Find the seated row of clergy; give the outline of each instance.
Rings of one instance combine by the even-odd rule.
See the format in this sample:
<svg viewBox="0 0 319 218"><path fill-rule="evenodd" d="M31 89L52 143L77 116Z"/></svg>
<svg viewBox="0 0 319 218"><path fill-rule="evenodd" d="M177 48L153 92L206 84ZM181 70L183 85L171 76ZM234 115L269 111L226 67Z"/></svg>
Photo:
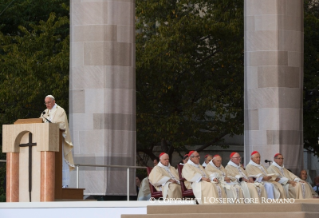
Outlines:
<svg viewBox="0 0 319 218"><path fill-rule="evenodd" d="M205 169L200 165L200 155L195 150L188 153L189 160L184 165L182 172L182 176L187 180L185 185L188 189L192 189L198 203L220 203L220 201L210 199L223 199L227 198L238 199L256 199L250 203L260 203L262 198L278 199L281 198L298 198L296 199L312 198L311 189L306 183L283 167L283 156L279 153L274 156L274 163L267 169L260 164L260 156L259 152L255 151L251 153L251 160L245 170L240 163L241 158L238 152L231 153L230 160L225 168L221 164L222 160L221 156L217 155L213 156L211 161L207 165ZM177 170L169 164L169 156L165 153L160 153L160 163L152 170L149 176L149 181L158 191L162 191L164 198L182 198L179 176Z"/></svg>

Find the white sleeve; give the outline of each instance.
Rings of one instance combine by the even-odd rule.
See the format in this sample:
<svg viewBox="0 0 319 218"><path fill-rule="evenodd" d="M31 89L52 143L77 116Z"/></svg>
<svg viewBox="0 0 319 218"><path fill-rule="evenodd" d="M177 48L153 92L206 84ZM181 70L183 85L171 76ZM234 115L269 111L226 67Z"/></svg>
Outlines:
<svg viewBox="0 0 319 218"><path fill-rule="evenodd" d="M216 177L218 180L219 174L217 173L212 173L209 177L212 182Z"/></svg>
<svg viewBox="0 0 319 218"><path fill-rule="evenodd" d="M277 181L281 184L286 185L288 181L288 178L284 177L281 177L279 181Z"/></svg>

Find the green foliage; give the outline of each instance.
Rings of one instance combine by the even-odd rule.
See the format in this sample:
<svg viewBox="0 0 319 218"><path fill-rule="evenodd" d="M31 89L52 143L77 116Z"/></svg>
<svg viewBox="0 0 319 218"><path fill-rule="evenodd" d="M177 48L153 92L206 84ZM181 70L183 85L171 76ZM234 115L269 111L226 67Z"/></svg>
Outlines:
<svg viewBox="0 0 319 218"><path fill-rule="evenodd" d="M304 10L305 8L304 17L304 83L304 89L305 87L304 96L303 125L304 133L304 147L309 150L313 152L317 156L319 156L318 136L319 136L319 112L318 108L319 104L319 42L319 6L318 1L312 0L305 0Z"/></svg>
<svg viewBox="0 0 319 218"><path fill-rule="evenodd" d="M23 26L29 30L31 30L30 24L38 24L42 20L47 20L51 13L55 13L57 17L61 17L68 16L69 12L69 0L0 0L0 21L1 19L0 29L2 33L6 34L15 35L20 33L19 26ZM69 34L68 27L66 28L64 27L59 30L65 38Z"/></svg>
<svg viewBox="0 0 319 218"><path fill-rule="evenodd" d="M58 99L58 103L63 107L67 106L68 86L69 56L69 37L61 38L61 36L56 34L58 28L68 23L68 17L57 18L53 13L46 22L40 21L39 25L35 25L31 24L32 31L28 31L26 27L20 26L21 36L11 36L0 34L1 53L4 53L0 57L0 79L2 82L0 85L0 118L0 123L10 123L19 118L39 117L40 113L45 107L43 104L45 95L52 94Z"/></svg>
<svg viewBox="0 0 319 218"><path fill-rule="evenodd" d="M243 54L243 0L217 0L213 1L195 0L137 0L136 5L137 28L136 43L137 100L137 141L138 151L144 152L153 158L152 147L162 141L162 149L170 154L176 149L181 149L185 145L203 145L202 149L210 145L221 141L226 134L241 134L243 130Z"/></svg>

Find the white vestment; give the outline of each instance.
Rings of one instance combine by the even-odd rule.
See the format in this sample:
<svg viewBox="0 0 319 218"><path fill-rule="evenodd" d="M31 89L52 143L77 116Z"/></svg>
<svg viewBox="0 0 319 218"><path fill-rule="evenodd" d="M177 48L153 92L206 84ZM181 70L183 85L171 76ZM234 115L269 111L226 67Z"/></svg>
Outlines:
<svg viewBox="0 0 319 218"><path fill-rule="evenodd" d="M159 162L157 166L154 167L149 175L149 179L150 183L154 186L157 191L162 191L162 194L164 199L169 198L182 198L182 195L180 183L178 174L175 168L171 166L170 165L166 166ZM168 180L174 180L177 182L175 183L171 182Z"/></svg>
<svg viewBox="0 0 319 218"><path fill-rule="evenodd" d="M267 193L268 198L273 199L285 198L286 197L285 192L282 186L282 185L275 181L275 180L278 175L272 174L268 174L267 170L265 167L250 160L249 164L246 166L246 170L248 173L250 177L254 177L258 182L263 182L265 188ZM272 176L272 178L271 179L267 181L263 181L263 176Z"/></svg>
<svg viewBox="0 0 319 218"><path fill-rule="evenodd" d="M312 198L312 193L307 183L303 182L300 178L295 175L287 170L284 166L280 166L275 162L273 162L271 166L268 167L267 171L270 173L275 173L280 175L281 177L279 181L278 182L283 185L287 197L299 199ZM289 181L296 181L295 186L293 186L287 182Z"/></svg>
<svg viewBox="0 0 319 218"><path fill-rule="evenodd" d="M215 184L202 180L202 178L209 178L205 171L205 170L200 164L196 164L194 163L189 159L187 163L184 166L182 171L182 175L187 181L191 182L191 187L192 185L193 192L199 204L210 204L219 203L219 202L215 200L218 199L218 194L217 189Z"/></svg>
<svg viewBox="0 0 319 218"><path fill-rule="evenodd" d="M70 173L69 171L75 169L72 152L73 145L71 141L71 138L68 123L67 117L64 109L58 105L56 103L52 108L51 110L47 109L43 112L46 112L40 116L46 124L48 122L46 119L50 120L53 123L58 123L59 125L60 130L64 130L63 135L64 140L62 140L62 153L63 157L62 168L62 185L65 187L69 185L70 177Z"/></svg>
<svg viewBox="0 0 319 218"><path fill-rule="evenodd" d="M248 175L245 169L231 161L229 161L225 168L226 171L228 176L229 177L237 179L237 181L241 186L243 193L244 197L249 199L252 198L256 200L251 203L258 203L262 202L261 199L262 197L267 198L267 194L264 186L262 183L255 181L254 183L246 182L242 179L250 180L249 179Z"/></svg>
<svg viewBox="0 0 319 218"><path fill-rule="evenodd" d="M226 193L227 197L227 198L231 198L234 199L234 200L243 198L243 192L240 186L236 181L236 178L230 178L227 174L223 166L218 167L214 164L212 160L207 164L205 170L209 176L210 180L212 181L215 179L217 179L217 189L219 186L223 188ZM229 183L225 181L225 177L227 177L231 179L231 183L230 181ZM237 201L233 201L231 202L235 202Z"/></svg>

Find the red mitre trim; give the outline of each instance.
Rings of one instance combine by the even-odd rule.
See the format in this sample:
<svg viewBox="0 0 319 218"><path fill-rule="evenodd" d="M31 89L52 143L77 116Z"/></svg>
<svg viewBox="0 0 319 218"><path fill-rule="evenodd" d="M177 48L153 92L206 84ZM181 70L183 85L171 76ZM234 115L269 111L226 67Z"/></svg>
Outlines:
<svg viewBox="0 0 319 218"><path fill-rule="evenodd" d="M253 151L251 154L251 156L257 153L260 153L257 151Z"/></svg>
<svg viewBox="0 0 319 218"><path fill-rule="evenodd" d="M278 156L279 155L283 155L280 153L276 153L274 156L274 158Z"/></svg>
<svg viewBox="0 0 319 218"><path fill-rule="evenodd" d="M238 152L233 152L230 154L230 158L231 158Z"/></svg>
<svg viewBox="0 0 319 218"><path fill-rule="evenodd" d="M160 152L159 158L163 155L167 153L163 152L161 154Z"/></svg>
<svg viewBox="0 0 319 218"><path fill-rule="evenodd" d="M188 154L189 158L195 151L190 151Z"/></svg>

